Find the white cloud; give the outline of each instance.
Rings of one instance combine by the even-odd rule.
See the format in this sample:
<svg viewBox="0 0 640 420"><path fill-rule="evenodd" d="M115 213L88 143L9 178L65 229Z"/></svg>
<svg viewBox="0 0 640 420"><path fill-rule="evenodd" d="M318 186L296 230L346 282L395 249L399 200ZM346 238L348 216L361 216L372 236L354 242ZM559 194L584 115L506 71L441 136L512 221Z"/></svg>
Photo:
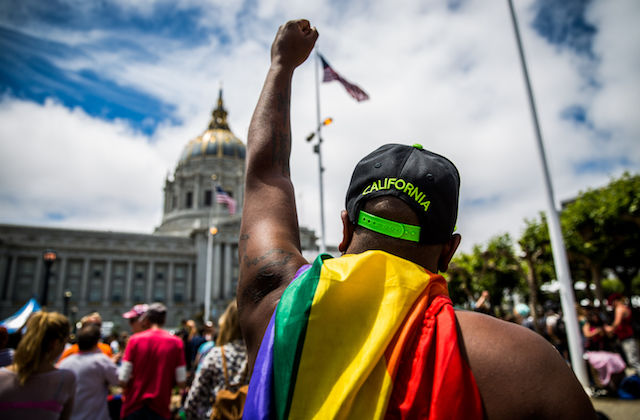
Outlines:
<svg viewBox="0 0 640 420"><path fill-rule="evenodd" d="M240 15L238 7L215 1L201 21L204 26L213 18L231 34L231 45L215 41L192 48L180 48L169 40L163 55L162 38L150 33L144 41L159 59L153 63L121 58L116 54L96 51L89 63L123 84L137 87L176 105L182 126L161 126L150 141L132 132L122 122L104 122L49 102L43 106L5 99L0 110L1 165L0 194L20 197L14 204L2 199L1 222L55 224L42 216L53 211L68 215L65 226L151 231L160 221L163 180L167 170L172 170L185 143L205 129L216 100L219 81L223 81L231 128L243 141L268 65L269 47L278 25L288 18L307 15L320 32L319 47L336 70L371 94L369 102L355 103L337 82L321 85L322 116L332 116L335 122L324 130L325 202L328 243L338 243L341 231L338 218L353 166L359 158L385 142L419 143L453 159L463 176L458 227L465 237L463 249L507 231L517 238L525 217L531 218L546 207L542 178L516 46L506 2L467 2L454 14L440 2L351 2L337 6L327 1L294 5L276 0L259 2L256 9ZM590 62L544 41L528 27L531 1L517 7L557 198L565 199L590 186L600 186L626 168L616 164L609 173L576 173L574 164L591 159L627 157L630 170L640 170L639 123L634 113L639 107L637 67L640 61L636 40L638 8L631 0L610 5L593 4L588 17L599 27L593 43L599 61ZM296 71L292 101L294 138L292 170L301 223L320 231L317 158L304 138L316 127L314 72L311 60ZM572 104L583 104L595 126L611 135L607 141L559 116L562 110ZM581 75L587 67L601 84L599 89L587 88ZM253 15L260 17L258 21L246 21Z"/></svg>

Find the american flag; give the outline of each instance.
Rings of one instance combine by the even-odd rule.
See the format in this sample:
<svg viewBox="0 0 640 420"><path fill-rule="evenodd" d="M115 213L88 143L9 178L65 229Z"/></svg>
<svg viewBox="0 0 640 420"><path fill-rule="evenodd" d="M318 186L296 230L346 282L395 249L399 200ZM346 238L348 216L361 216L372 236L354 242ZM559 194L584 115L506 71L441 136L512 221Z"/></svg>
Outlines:
<svg viewBox="0 0 640 420"><path fill-rule="evenodd" d="M336 80L340 82L345 88L350 95L359 102L361 101L368 100L369 96L361 88L356 85L351 83L346 80L335 71L328 63L323 56L318 53L318 55L322 63L323 69L323 82L330 82Z"/></svg>
<svg viewBox="0 0 640 420"><path fill-rule="evenodd" d="M216 202L221 204L225 204L228 208L229 214L235 214L236 210L236 201L224 190L217 184L215 188L216 192Z"/></svg>

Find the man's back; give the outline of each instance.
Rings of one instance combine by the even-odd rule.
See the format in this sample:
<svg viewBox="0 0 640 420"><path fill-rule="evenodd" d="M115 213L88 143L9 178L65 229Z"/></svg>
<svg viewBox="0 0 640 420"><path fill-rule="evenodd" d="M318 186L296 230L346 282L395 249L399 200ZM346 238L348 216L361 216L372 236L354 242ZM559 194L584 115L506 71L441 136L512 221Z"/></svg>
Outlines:
<svg viewBox="0 0 640 420"><path fill-rule="evenodd" d="M80 352L72 355L64 359L59 365L59 369L67 369L73 371L77 377L75 400L71 420L92 419L102 419L107 420L109 416L107 405L108 387L111 385L117 385L117 367L112 361L99 350L91 352Z"/></svg>
<svg viewBox="0 0 640 420"><path fill-rule="evenodd" d="M464 311L455 311L465 354L481 394L487 418L536 418L565 418L586 419L594 417L593 408L586 394L565 361L551 344L536 333L524 327L476 312Z"/></svg>
<svg viewBox="0 0 640 420"><path fill-rule="evenodd" d="M151 328L145 331L132 335L125 350L123 361L131 364L131 378L125 389L125 397L122 410L124 416L132 413L146 404L154 411L166 417L170 416L169 406L171 391L176 382L176 369L185 366L183 344L181 340L160 328Z"/></svg>
<svg viewBox="0 0 640 420"><path fill-rule="evenodd" d="M294 275L307 261L302 254L293 185L290 177L291 135L290 113L291 81L295 68L305 61L312 50L319 33L305 20L297 20L281 26L271 47L271 64L250 125L247 144L245 192L239 250L241 264L238 287L238 305L243 334L247 343L251 365L261 358L263 338L267 338L273 313L284 301ZM382 250L417 264L433 273L445 272L460 242L460 235L454 232L458 209L459 175L454 165L444 157L423 149L421 145L387 144L366 156L356 165L346 197L346 210L342 212L343 238L338 248L345 254L359 254L373 250ZM540 338L515 325L508 325L479 314L459 313L448 320L459 325L459 340L462 344L457 352L470 366L481 394L485 414L490 418L594 418L593 409L575 377L555 351ZM343 305L369 305L352 295L343 301ZM451 400L457 414L468 402L461 398ZM415 368L411 373L437 376L435 372ZM447 360L432 366L447 369ZM322 375L322 366L315 366L318 376ZM394 311L395 307L383 307L380 311ZM461 386L473 382L462 378ZM341 315L339 308L330 315ZM313 417L315 412L306 412L306 416ZM250 387L248 402L254 389Z"/></svg>

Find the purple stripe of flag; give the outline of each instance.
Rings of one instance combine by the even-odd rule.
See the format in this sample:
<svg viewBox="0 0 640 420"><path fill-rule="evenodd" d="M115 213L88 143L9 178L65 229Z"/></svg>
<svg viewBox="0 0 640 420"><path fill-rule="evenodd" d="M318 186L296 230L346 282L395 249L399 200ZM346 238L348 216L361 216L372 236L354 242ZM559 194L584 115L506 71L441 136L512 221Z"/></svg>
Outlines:
<svg viewBox="0 0 640 420"><path fill-rule="evenodd" d="M252 419L266 420L274 417L276 411L273 405L273 391L272 387L273 379L273 361L272 357L273 353L275 316L275 310L266 330L255 363L244 408L243 419Z"/></svg>

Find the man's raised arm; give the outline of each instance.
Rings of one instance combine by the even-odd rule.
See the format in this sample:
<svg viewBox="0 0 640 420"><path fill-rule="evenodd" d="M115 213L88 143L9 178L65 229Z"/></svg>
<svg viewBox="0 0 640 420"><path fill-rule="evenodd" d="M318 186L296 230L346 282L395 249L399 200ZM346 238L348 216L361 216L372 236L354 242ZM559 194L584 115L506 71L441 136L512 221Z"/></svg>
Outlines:
<svg viewBox="0 0 640 420"><path fill-rule="evenodd" d="M289 173L289 162L291 150L290 111L291 82L294 69L306 60L312 50L318 35L306 19L288 22L279 29L271 48L271 64L249 128L247 147L245 191L239 247L240 275L237 293L241 327L247 344L251 366L255 359L264 331L283 291L289 283L298 268L306 262L301 253L294 192Z"/></svg>

